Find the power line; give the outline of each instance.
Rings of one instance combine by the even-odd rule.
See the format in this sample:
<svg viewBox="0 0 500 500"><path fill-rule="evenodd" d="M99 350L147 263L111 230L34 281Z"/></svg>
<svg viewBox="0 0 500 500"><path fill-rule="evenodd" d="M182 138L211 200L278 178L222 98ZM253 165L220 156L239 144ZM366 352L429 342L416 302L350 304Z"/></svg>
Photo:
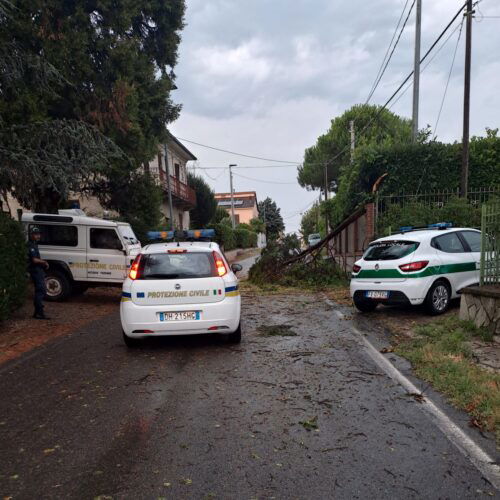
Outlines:
<svg viewBox="0 0 500 500"><path fill-rule="evenodd" d="M427 68L435 59L447 43L458 30L462 24L459 23L433 55L421 69L422 74ZM406 93L412 86L414 83L410 82L393 103L390 105L388 109L392 109L395 105Z"/></svg>
<svg viewBox="0 0 500 500"><path fill-rule="evenodd" d="M296 164L300 164L300 162L286 161L266 158L235 152L223 149L216 147L203 144L190 140L174 136L177 140L186 142L210 149L238 156L255 159L279 163Z"/></svg>
<svg viewBox="0 0 500 500"><path fill-rule="evenodd" d="M407 7L409 0L406 1L393 34L389 45L385 53L374 82L371 87L369 95L365 102L367 104L374 92L376 83L378 79L383 67L390 50L393 42L396 36L396 34Z"/></svg>
<svg viewBox="0 0 500 500"><path fill-rule="evenodd" d="M376 114L362 129L358 134L363 134L381 114L400 91L403 88L413 75L414 71L412 70L409 74L379 110ZM466 1L460 8L430 47L420 61L420 63L424 62L429 55L462 12L467 3ZM350 148L350 144L349 144L333 157L327 160L327 162L331 162L338 158L346 152ZM482 0L478 0L475 5L480 1Z"/></svg>
<svg viewBox="0 0 500 500"><path fill-rule="evenodd" d="M296 185L299 183L295 182L288 182L272 181L260 179L256 179L251 177L243 176L245 175L237 174L235 173L234 175L245 179L263 183L268 184L272 184L291 185Z"/></svg>
<svg viewBox="0 0 500 500"><path fill-rule="evenodd" d="M456 44L448 77L440 107L436 122L434 129L434 137L437 136L436 132L440 119L443 108L447 93L453 70L460 41L462 33L464 20L463 18L460 25L460 29Z"/></svg>
<svg viewBox="0 0 500 500"><path fill-rule="evenodd" d="M413 2L409 10L406 18L400 31L397 39L387 60L380 74L376 80L372 89L366 101L368 103L379 84L388 66L403 33L415 4L415 0ZM402 16L406 8L406 3L402 14Z"/></svg>

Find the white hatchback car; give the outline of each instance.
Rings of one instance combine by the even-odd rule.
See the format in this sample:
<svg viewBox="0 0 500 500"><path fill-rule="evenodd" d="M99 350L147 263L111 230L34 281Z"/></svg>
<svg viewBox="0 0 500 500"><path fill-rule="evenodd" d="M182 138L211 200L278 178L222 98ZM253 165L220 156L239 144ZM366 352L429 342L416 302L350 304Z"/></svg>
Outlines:
<svg viewBox="0 0 500 500"><path fill-rule="evenodd" d="M128 277L123 284L120 313L124 340L128 347L136 347L144 337L207 334L223 334L229 342L238 343L241 339L241 328L240 323L241 301L236 272L241 270L240 264L234 264L230 267L217 244L209 242L183 242L179 243L159 243L147 245L137 257L131 267Z"/></svg>
<svg viewBox="0 0 500 500"><path fill-rule="evenodd" d="M401 233L378 239L371 243L360 260L355 263L352 274L350 289L355 306L361 311L366 312L374 310L380 303L392 305L403 304L418 305L424 303L431 314L440 314L446 311L451 299L458 297L462 288L479 283L481 232L475 229L461 228L450 228L450 224L437 224L422 230L403 228Z"/></svg>

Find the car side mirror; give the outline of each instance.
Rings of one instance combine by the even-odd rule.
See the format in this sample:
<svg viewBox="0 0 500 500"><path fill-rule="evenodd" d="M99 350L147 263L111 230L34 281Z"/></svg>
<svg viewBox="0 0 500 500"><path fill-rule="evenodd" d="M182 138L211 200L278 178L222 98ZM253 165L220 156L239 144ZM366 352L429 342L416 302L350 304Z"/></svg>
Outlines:
<svg viewBox="0 0 500 500"><path fill-rule="evenodd" d="M235 273L242 271L243 267L239 264L236 263L231 265L231 270Z"/></svg>

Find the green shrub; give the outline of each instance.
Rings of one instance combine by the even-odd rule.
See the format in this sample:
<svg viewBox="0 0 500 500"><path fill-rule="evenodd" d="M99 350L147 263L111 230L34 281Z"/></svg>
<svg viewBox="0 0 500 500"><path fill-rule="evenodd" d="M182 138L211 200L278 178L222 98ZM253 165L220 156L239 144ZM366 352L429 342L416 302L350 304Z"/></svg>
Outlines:
<svg viewBox="0 0 500 500"><path fill-rule="evenodd" d="M236 240L236 248L249 248L257 246L257 234L249 230L242 228L239 226L234 232Z"/></svg>
<svg viewBox="0 0 500 500"><path fill-rule="evenodd" d="M19 307L23 304L25 298L27 281L26 277L27 263L27 251L25 238L20 224L12 219L6 214L0 213L0 255L2 255L2 266L0 266L0 320L7 319L12 311Z"/></svg>
<svg viewBox="0 0 500 500"><path fill-rule="evenodd" d="M380 218L378 222L378 230L380 235L388 233L389 227L394 233L399 227L406 226L425 226L429 224L440 222L452 222L455 227L480 227L481 223L481 209L477 206L471 204L465 199L454 197L449 200L445 205L441 207L420 202L412 202L405 205L393 204L389 205Z"/></svg>
<svg viewBox="0 0 500 500"><path fill-rule="evenodd" d="M215 241L222 247L224 251L228 251L232 250L236 248L236 242L235 231L228 225L222 222L221 223L211 224L206 227L215 230Z"/></svg>

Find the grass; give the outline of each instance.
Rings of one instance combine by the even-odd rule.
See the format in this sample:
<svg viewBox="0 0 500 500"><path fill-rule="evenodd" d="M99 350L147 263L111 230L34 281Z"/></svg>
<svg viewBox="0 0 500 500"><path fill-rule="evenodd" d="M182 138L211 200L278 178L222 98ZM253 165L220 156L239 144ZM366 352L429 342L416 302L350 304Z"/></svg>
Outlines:
<svg viewBox="0 0 500 500"><path fill-rule="evenodd" d="M471 416L471 423L483 429L495 432L497 442L500 446L500 375L485 370L475 365L469 342L475 338L491 342L492 336L488 330L476 328L473 323L460 320L456 317L450 316L416 328L417 338L398 345L396 352L411 361L418 376L430 382L434 388L445 394L456 407L466 410Z"/></svg>

